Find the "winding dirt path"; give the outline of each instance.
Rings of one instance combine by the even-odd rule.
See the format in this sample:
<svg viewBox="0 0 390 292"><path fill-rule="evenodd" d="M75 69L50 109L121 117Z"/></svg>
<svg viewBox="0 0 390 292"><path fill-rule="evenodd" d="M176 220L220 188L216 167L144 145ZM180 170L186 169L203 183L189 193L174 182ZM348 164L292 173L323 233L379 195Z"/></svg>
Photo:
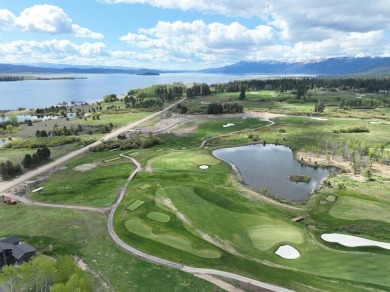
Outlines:
<svg viewBox="0 0 390 292"><path fill-rule="evenodd" d="M96 147L103 142L99 140L87 146L69 153L54 161L50 163L44 165L38 168L21 175L10 181L4 181L0 183L0 194L20 184L57 166L89 150L90 147ZM178 104L187 99L184 98L158 112L152 114L138 121L117 129L110 133L104 136L101 140L105 140L115 138L119 135L124 133L137 126L142 123L154 118L159 115L173 108Z"/></svg>
<svg viewBox="0 0 390 292"><path fill-rule="evenodd" d="M205 275L214 276L220 276L250 284L261 288L273 291L288 292L293 291L288 289L270 284L246 277L236 274L219 270L199 268L188 266L151 255L145 253L127 244L119 238L119 237L115 232L113 224L115 211L121 202L126 192L127 187L131 181L142 168L139 162L133 158L123 154L121 156L129 159L135 164L136 168L131 174L122 188L119 196L116 202L112 207L107 222L107 229L110 236L114 242L127 251L132 254L153 263L159 264L183 271L200 277L206 280L211 280L211 277L205 277ZM224 289L228 287L223 280L215 281L213 276L213 281L210 282Z"/></svg>

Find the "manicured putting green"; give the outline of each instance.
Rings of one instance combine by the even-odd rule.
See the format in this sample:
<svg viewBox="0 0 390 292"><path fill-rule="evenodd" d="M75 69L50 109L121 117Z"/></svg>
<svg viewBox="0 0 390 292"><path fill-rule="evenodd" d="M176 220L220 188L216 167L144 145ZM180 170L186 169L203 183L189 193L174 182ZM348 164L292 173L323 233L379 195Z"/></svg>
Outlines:
<svg viewBox="0 0 390 292"><path fill-rule="evenodd" d="M266 250L271 248L277 244L287 242L299 244L304 242L304 236L301 230L293 225L280 219L263 214L256 215L234 212L220 207L202 198L196 194L193 188L185 187L167 187L163 189L159 189L156 193L157 196L168 196L177 209L185 215L192 223L194 227L198 229L213 235L228 243L248 252L255 257L259 255L258 251Z"/></svg>
<svg viewBox="0 0 390 292"><path fill-rule="evenodd" d="M127 209L133 211L135 210L144 204L146 202L139 200L137 200L134 202L125 209Z"/></svg>
<svg viewBox="0 0 390 292"><path fill-rule="evenodd" d="M264 226L258 226L253 228L248 231L248 235L250 238L254 247L259 250L264 251L269 249L281 242L286 242L300 244L304 242L304 239L301 232L298 228L294 228L293 226L281 227L274 225Z"/></svg>
<svg viewBox="0 0 390 292"><path fill-rule="evenodd" d="M166 223L170 221L170 216L159 212L151 212L147 214L147 216L148 218L162 223Z"/></svg>
<svg viewBox="0 0 390 292"><path fill-rule="evenodd" d="M211 250L200 250L193 248L190 241L181 237L169 234L154 234L151 227L144 223L138 220L128 220L125 224L126 229L130 232L142 237L153 240L166 245L192 254L199 257L212 259L217 258L221 256L219 252Z"/></svg>
<svg viewBox="0 0 390 292"><path fill-rule="evenodd" d="M210 155L202 154L198 154L200 155L196 155L190 158L191 161L198 165L216 165L220 163L221 161L215 158Z"/></svg>
<svg viewBox="0 0 390 292"><path fill-rule="evenodd" d="M145 190L151 187L151 185L147 184L145 184L138 187L138 188L142 190Z"/></svg>
<svg viewBox="0 0 390 292"><path fill-rule="evenodd" d="M390 223L390 205L385 203L381 203L368 200L360 199L349 197L339 197L335 205L331 209L329 213L331 216L342 219L351 220L375 220Z"/></svg>
<svg viewBox="0 0 390 292"><path fill-rule="evenodd" d="M335 202L336 200L336 196L332 195L328 195L326 198L327 201L331 202Z"/></svg>

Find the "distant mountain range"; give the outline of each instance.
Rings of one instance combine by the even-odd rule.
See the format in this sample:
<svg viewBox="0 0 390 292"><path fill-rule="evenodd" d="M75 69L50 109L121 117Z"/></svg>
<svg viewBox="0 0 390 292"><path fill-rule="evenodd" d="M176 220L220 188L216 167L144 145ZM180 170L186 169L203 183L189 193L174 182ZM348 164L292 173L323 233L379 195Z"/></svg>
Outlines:
<svg viewBox="0 0 390 292"><path fill-rule="evenodd" d="M83 66L44 64L24 65L4 64L0 64L0 73L5 74L42 74L47 73L56 74L66 74L70 73L87 74L128 74L151 75L156 75L163 73L197 72L206 73L233 74L262 74L285 75L293 74L310 75L336 75L375 74L390 75L390 57L359 57L357 58L343 57L341 58L330 58L318 60L289 62L285 61L277 61L239 62L232 65L216 68L212 68L196 71L190 71L178 70L174 71L166 70L159 70L139 68L111 67Z"/></svg>
<svg viewBox="0 0 390 292"><path fill-rule="evenodd" d="M240 62L224 67L201 70L202 72L209 73L238 74L299 74L322 75L336 75L359 74L390 74L390 57L366 57L354 58L345 57L341 58L331 58L319 60L290 62L280 61Z"/></svg>

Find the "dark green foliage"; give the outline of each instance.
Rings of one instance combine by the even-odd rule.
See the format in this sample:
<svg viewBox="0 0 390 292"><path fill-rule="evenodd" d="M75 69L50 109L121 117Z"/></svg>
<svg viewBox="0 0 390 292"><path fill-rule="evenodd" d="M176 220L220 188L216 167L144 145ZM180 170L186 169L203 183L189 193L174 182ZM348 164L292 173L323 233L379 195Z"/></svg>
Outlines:
<svg viewBox="0 0 390 292"><path fill-rule="evenodd" d="M211 91L207 83L198 84L194 83L192 87L187 88L186 95L188 97L202 96L206 96L211 94Z"/></svg>
<svg viewBox="0 0 390 292"><path fill-rule="evenodd" d="M22 171L22 169L20 165L18 164L14 165L11 161L7 160L4 164L4 162L0 163L0 175L2 178L3 179L7 179L13 176L20 174Z"/></svg>
<svg viewBox="0 0 390 292"><path fill-rule="evenodd" d="M242 100L241 101L246 99L246 96L245 87L242 87L240 91L240 96L239 94L238 100Z"/></svg>
<svg viewBox="0 0 390 292"><path fill-rule="evenodd" d="M110 94L105 96L104 95L103 100L105 103L114 102L118 100L116 94Z"/></svg>
<svg viewBox="0 0 390 292"><path fill-rule="evenodd" d="M353 127L342 129L333 129L332 132L335 133L365 133L370 132L368 128L363 126L359 127Z"/></svg>
<svg viewBox="0 0 390 292"><path fill-rule="evenodd" d="M235 103L223 103L225 104L217 103L211 103L210 105L209 103L207 110L207 114L215 114L234 113L242 113L243 111L243 107L241 104Z"/></svg>
<svg viewBox="0 0 390 292"><path fill-rule="evenodd" d="M311 178L307 176L299 175L291 175L290 174L289 179L291 182L295 182L299 183L297 182L309 183L311 180Z"/></svg>
<svg viewBox="0 0 390 292"><path fill-rule="evenodd" d="M127 150L145 148L149 148L154 146L160 144L160 139L156 137L150 132L148 136L149 137L141 137L140 135L136 135L136 136L130 139L120 140L111 140L105 141L101 144L95 147L91 147L90 150L93 152L100 152L114 149Z"/></svg>
<svg viewBox="0 0 390 292"><path fill-rule="evenodd" d="M322 113L324 111L325 107L325 103L323 101L319 101L315 104L314 109L314 111L318 113Z"/></svg>
<svg viewBox="0 0 390 292"><path fill-rule="evenodd" d="M49 258L41 256L36 256L32 261L24 263L19 266L5 266L2 271L11 291L92 291L92 287L88 275L77 267L70 256L61 256L56 262Z"/></svg>
<svg viewBox="0 0 390 292"><path fill-rule="evenodd" d="M47 147L42 147L44 148L37 149L37 151L31 155L30 154L26 154L24 158L21 162L24 168L28 168L46 161L50 159L51 152L50 151Z"/></svg>

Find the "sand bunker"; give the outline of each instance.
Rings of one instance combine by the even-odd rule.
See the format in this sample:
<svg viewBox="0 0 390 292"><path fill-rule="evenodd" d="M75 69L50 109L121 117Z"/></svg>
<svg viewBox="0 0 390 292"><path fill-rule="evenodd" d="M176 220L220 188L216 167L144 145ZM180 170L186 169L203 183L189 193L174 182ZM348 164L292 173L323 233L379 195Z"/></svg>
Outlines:
<svg viewBox="0 0 390 292"><path fill-rule="evenodd" d="M199 168L202 169L207 169L210 167L207 165L200 165Z"/></svg>
<svg viewBox="0 0 390 292"><path fill-rule="evenodd" d="M386 249L390 249L390 243L376 241L363 238L349 235L333 233L331 234L322 234L321 237L324 240L328 242L335 242L348 247L352 247L371 246L375 246L380 247Z"/></svg>
<svg viewBox="0 0 390 292"><path fill-rule="evenodd" d="M97 167L97 165L92 163L90 164L86 164L80 165L76 167L75 166L75 170L83 172L90 170L96 167Z"/></svg>
<svg viewBox="0 0 390 292"><path fill-rule="evenodd" d="M233 126L236 124L229 123L222 126L224 127L224 128Z"/></svg>
<svg viewBox="0 0 390 292"><path fill-rule="evenodd" d="M310 118L314 120L326 121L329 119L326 118L312 117Z"/></svg>
<svg viewBox="0 0 390 292"><path fill-rule="evenodd" d="M276 254L285 259L296 259L300 257L300 253L293 247L289 245L283 245L282 247L281 245L275 253Z"/></svg>

